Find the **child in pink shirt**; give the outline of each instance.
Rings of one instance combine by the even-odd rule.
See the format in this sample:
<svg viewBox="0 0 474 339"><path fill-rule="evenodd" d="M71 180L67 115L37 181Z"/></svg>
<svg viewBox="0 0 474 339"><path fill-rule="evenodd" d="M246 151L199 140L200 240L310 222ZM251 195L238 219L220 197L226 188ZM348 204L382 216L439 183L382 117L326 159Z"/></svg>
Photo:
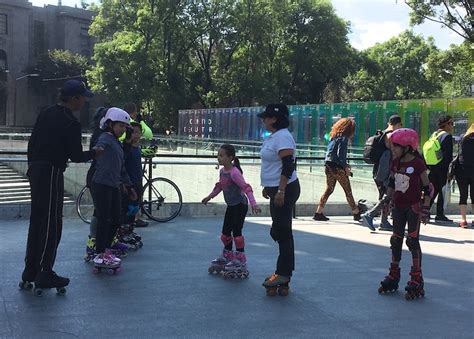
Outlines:
<svg viewBox="0 0 474 339"><path fill-rule="evenodd" d="M213 190L209 195L202 200L202 204L207 204L210 200L216 196L222 191L227 205L222 231L221 240L225 246L221 256L213 260L209 269L209 273L219 273L223 272L224 277L234 278L235 277L248 277L248 272L246 262L246 257L244 251L244 238L242 235L242 230L247 212L249 202L253 213L258 213L261 211L256 203L251 186L245 182L239 160L235 154L235 148L229 144L223 144L218 151L218 164L223 166L220 171L220 177ZM236 252L231 251L235 242Z"/></svg>

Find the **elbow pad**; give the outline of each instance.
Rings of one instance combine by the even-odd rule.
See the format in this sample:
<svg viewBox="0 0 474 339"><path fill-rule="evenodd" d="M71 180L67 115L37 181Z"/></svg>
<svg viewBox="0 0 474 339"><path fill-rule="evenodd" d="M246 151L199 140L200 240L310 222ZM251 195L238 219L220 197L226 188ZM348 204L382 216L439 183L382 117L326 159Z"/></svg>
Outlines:
<svg viewBox="0 0 474 339"><path fill-rule="evenodd" d="M395 179L392 177L389 178L388 186L389 188L393 188L394 190L395 186Z"/></svg>
<svg viewBox="0 0 474 339"><path fill-rule="evenodd" d="M295 169L295 167L292 155L289 155L282 158L282 168L281 175L285 176L290 179Z"/></svg>

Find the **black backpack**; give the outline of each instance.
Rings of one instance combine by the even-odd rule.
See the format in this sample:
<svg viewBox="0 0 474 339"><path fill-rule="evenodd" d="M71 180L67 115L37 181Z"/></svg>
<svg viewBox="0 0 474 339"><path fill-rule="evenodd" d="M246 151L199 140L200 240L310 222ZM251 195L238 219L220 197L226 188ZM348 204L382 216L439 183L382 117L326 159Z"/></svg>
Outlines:
<svg viewBox="0 0 474 339"><path fill-rule="evenodd" d="M378 163L383 153L386 149L384 138L385 138L386 132L378 130L375 135L368 138L366 142L364 147L363 158L366 163L370 164L374 164Z"/></svg>

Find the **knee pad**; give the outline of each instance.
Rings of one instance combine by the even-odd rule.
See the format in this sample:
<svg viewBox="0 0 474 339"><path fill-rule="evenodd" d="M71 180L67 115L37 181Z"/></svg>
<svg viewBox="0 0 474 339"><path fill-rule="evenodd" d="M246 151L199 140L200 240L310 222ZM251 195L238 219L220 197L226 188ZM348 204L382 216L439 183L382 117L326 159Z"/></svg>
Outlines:
<svg viewBox="0 0 474 339"><path fill-rule="evenodd" d="M402 247L403 239L398 236L394 235L392 235L390 239L391 248L400 248Z"/></svg>
<svg viewBox="0 0 474 339"><path fill-rule="evenodd" d="M418 250L420 247L419 243L419 239L418 238L414 238L409 236L406 240L406 244L408 247L410 251Z"/></svg>
<svg viewBox="0 0 474 339"><path fill-rule="evenodd" d="M224 245L225 246L229 245L233 240L232 236L229 236L222 234L220 240L221 238L221 240Z"/></svg>
<svg viewBox="0 0 474 339"><path fill-rule="evenodd" d="M245 243L244 238L243 236L237 236L239 237L235 237L234 240L235 245L236 249L240 249L245 247Z"/></svg>

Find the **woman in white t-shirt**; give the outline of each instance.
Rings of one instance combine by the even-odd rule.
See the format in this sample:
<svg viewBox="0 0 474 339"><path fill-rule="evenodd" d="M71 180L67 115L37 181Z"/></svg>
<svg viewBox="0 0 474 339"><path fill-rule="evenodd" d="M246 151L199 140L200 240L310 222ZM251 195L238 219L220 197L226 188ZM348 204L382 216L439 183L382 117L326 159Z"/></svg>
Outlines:
<svg viewBox="0 0 474 339"><path fill-rule="evenodd" d="M278 293L285 296L288 292L288 285L294 269L294 244L292 232L292 224L293 208L300 195L300 186L296 173L294 163L296 151L296 144L292 135L288 130L289 122L287 105L282 104L271 104L266 107L265 111L257 115L262 119L265 129L272 133L264 140L261 150L261 184L263 188L263 195L266 199L270 199L270 211L272 219L272 225L270 233L272 239L279 243L279 254L275 272L264 281L263 286L267 288L267 294L272 295Z"/></svg>

